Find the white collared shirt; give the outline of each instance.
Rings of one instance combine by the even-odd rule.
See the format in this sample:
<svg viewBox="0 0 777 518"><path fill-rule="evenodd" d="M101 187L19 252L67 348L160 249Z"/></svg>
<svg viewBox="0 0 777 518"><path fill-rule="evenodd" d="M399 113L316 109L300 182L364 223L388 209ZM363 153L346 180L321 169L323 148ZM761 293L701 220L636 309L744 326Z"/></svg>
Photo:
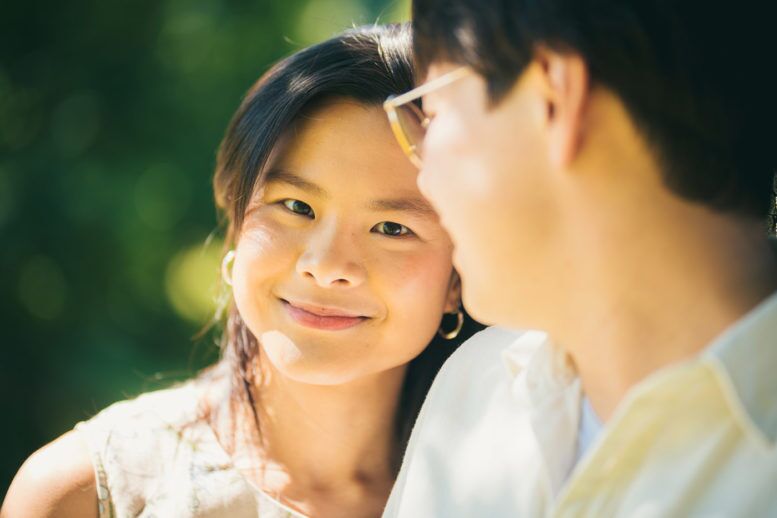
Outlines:
<svg viewBox="0 0 777 518"><path fill-rule="evenodd" d="M581 391L579 379L564 354L541 332L514 333L492 327L475 336L457 351L440 371L421 412L383 518L540 516L567 517L732 517L777 517L777 293L722 334L696 358L660 370L632 388L576 466Z"/></svg>

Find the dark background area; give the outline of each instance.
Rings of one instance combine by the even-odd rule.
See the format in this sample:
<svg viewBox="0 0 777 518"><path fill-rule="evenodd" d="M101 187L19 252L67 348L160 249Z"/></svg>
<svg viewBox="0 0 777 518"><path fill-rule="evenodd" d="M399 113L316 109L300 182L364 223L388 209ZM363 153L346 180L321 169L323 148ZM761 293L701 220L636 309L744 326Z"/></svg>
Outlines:
<svg viewBox="0 0 777 518"><path fill-rule="evenodd" d="M221 246L210 183L217 145L244 92L275 60L351 25L407 19L410 3L403 0L137 0L133 1L45 0L30 2L4 2L0 16L0 354L0 497L4 494L16 469L30 453L111 402L188 377L218 356L213 336L193 339L214 314Z"/></svg>

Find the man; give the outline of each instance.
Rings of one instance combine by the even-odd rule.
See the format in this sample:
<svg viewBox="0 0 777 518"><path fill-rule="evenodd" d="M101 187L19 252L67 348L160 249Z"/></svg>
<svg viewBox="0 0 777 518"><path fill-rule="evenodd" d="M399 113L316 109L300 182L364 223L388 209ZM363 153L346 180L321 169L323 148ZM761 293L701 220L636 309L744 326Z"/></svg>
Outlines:
<svg viewBox="0 0 777 518"><path fill-rule="evenodd" d="M415 46L422 86L385 104L400 143L420 169L419 184L438 211L456 246L455 262L464 282L464 304L478 320L516 329L543 329L516 335L493 327L463 346L441 371L420 415L384 517L573 516L777 516L777 255L765 229L777 160L774 43L768 5L752 0L721 2L606 0L415 0L414 9ZM424 115L413 102L422 99Z"/></svg>

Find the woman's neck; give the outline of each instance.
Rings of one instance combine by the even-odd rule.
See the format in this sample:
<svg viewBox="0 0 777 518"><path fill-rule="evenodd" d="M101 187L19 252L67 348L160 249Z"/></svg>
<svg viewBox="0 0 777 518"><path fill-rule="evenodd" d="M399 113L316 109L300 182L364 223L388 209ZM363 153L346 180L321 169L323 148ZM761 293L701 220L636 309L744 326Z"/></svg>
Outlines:
<svg viewBox="0 0 777 518"><path fill-rule="evenodd" d="M405 373L405 366L371 375L340 385L312 385L295 381L285 376L260 359L254 395L259 425L258 435L249 409L237 418L238 430L250 432L238 437L231 452L238 468L267 493L309 515L328 515L327 508L368 507L382 508L393 482L397 458L400 454L396 431L396 415ZM354 509L354 516L363 514Z"/></svg>

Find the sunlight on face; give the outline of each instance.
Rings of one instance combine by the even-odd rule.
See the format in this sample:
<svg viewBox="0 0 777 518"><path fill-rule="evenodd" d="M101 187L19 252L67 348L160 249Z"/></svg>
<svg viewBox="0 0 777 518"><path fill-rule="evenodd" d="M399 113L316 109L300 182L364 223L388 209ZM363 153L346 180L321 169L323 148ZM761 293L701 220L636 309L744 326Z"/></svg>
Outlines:
<svg viewBox="0 0 777 518"><path fill-rule="evenodd" d="M532 91L523 87L521 80L495 107L489 103L485 81L476 73L424 97L424 109L432 119L427 131L423 149L423 167L418 180L422 191L436 209L455 246L454 263L462 278L464 303L472 316L481 322L515 326L526 324L515 320L516 313L529 315L542 290L542 284L536 281L547 277L548 266L545 251L554 221L552 175L548 173L544 150L541 103L532 98ZM428 81L440 76L459 66L447 64L430 68Z"/></svg>
<svg viewBox="0 0 777 518"><path fill-rule="evenodd" d="M434 336L444 311L455 311L458 294L452 281L451 243L433 211L416 188L416 172L396 144L381 109L342 101L329 104L302 118L269 168L267 182L253 195L238 242L233 273L234 296L239 311L250 331L259 338L264 355L277 371L298 381L319 384L338 384L401 366L419 354Z"/></svg>

